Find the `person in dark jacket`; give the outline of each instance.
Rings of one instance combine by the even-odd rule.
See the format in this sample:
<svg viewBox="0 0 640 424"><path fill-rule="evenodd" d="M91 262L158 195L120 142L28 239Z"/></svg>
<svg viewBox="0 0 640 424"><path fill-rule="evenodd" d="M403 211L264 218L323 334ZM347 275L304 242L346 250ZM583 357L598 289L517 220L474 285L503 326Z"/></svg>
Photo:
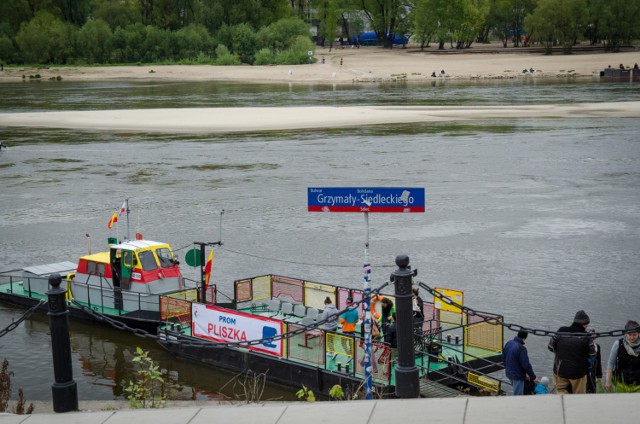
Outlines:
<svg viewBox="0 0 640 424"><path fill-rule="evenodd" d="M589 359L595 355L595 345L591 337L586 331L586 329L590 321L589 317L583 310L579 310L575 315L572 325L558 328L557 333L570 333L573 335L566 335L558 334L552 337L548 346L549 350L555 353L553 372L554 381L556 388L557 394L566 394L573 393L575 394L586 393L587 379L587 374L589 370Z"/></svg>
<svg viewBox="0 0 640 424"><path fill-rule="evenodd" d="M536 382L536 376L530 363L524 341L527 337L528 333L525 331L519 331L517 335L504 346L502 353L506 376L511 381L512 387L512 395L516 396L524 394L525 381Z"/></svg>
<svg viewBox="0 0 640 424"><path fill-rule="evenodd" d="M589 361L590 365L587 381L586 393L597 393L598 384L599 384L603 376L602 366L601 361L601 348L599 344L595 342L595 337L592 335L594 346L595 344L595 356L590 357ZM592 327L588 327L587 332L591 334L595 333L595 329Z"/></svg>
<svg viewBox="0 0 640 424"><path fill-rule="evenodd" d="M396 318L396 314L394 311L391 316L391 321L387 328L387 329L384 333L384 341L390 345L391 350L390 355L390 360L392 364L397 356L397 333Z"/></svg>
<svg viewBox="0 0 640 424"><path fill-rule="evenodd" d="M626 334L620 339L615 341L612 347L609 358L605 384L605 389L610 391L612 387L612 378L615 377L617 381L621 382L628 385L640 385L640 323L629 319L625 326Z"/></svg>

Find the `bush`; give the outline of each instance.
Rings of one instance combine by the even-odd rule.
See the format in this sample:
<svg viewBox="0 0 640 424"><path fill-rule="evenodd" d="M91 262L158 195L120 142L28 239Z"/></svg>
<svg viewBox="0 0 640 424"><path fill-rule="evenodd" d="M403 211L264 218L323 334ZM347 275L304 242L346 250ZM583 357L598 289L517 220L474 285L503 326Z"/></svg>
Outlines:
<svg viewBox="0 0 640 424"><path fill-rule="evenodd" d="M274 64L275 62L275 56L272 50L268 48L263 48L255 54L255 65L267 65Z"/></svg>
<svg viewBox="0 0 640 424"><path fill-rule="evenodd" d="M231 66L232 65L240 65L241 63L240 59L234 54L232 54L226 46L221 44L216 47L216 58L214 62L217 65Z"/></svg>

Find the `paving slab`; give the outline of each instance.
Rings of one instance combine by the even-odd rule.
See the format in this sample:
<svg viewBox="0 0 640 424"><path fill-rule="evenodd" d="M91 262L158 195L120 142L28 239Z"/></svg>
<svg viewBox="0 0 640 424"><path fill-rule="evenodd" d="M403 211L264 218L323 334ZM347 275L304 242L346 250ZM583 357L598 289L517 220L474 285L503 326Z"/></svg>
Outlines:
<svg viewBox="0 0 640 424"><path fill-rule="evenodd" d="M564 395L563 398L565 413L565 424L606 423L640 423L640 417L638 413L638 407L640 407L640 393L621 393L617 394L596 394L574 395Z"/></svg>
<svg viewBox="0 0 640 424"><path fill-rule="evenodd" d="M469 397L468 401L464 424L507 424L515 422L519 424L564 424L562 396L550 395L539 395L535 396L512 396L490 397Z"/></svg>
<svg viewBox="0 0 640 424"><path fill-rule="evenodd" d="M210 424L214 422L219 423L248 424L276 424L287 408L287 404L268 405L270 404L264 404L260 405L249 405L227 406L205 407L187 424ZM306 423L310 422L308 417L304 422Z"/></svg>
<svg viewBox="0 0 640 424"><path fill-rule="evenodd" d="M367 424L377 402L373 401L344 401L340 402L293 403L289 404L277 424L284 424L319 423L334 424L338 423L361 424Z"/></svg>
<svg viewBox="0 0 640 424"><path fill-rule="evenodd" d="M5 424L21 424L24 420L30 416L27 415L18 415L7 413L0 413L0 423Z"/></svg>
<svg viewBox="0 0 640 424"><path fill-rule="evenodd" d="M116 412L112 411L99 411L90 413L84 412L50 413L41 414L21 415L15 417L21 417L25 421L20 421L21 424L97 424L105 421ZM12 421L6 421L2 418L0 418L0 423L4 424Z"/></svg>
<svg viewBox="0 0 640 424"><path fill-rule="evenodd" d="M403 421L408 422L421 422L431 424L463 424L464 420L464 415L468 398L430 398L428 399L392 399L380 401L376 401L376 406L368 424L399 424Z"/></svg>
<svg viewBox="0 0 640 424"><path fill-rule="evenodd" d="M153 424L187 424L195 417L202 412L202 408L187 408L167 409L163 408L161 409L144 409L121 411L117 411L107 419L103 421L88 420L84 422L87 424ZM93 413L90 413L86 416L91 417ZM216 410L210 410L212 413Z"/></svg>

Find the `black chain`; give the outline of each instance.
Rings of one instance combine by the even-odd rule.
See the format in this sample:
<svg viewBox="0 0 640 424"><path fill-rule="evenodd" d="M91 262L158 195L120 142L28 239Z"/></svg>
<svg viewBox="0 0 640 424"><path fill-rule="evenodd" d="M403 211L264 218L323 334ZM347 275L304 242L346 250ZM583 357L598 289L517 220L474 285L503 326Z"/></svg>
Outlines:
<svg viewBox="0 0 640 424"><path fill-rule="evenodd" d="M327 322L329 318L316 322L312 325L308 326L303 326L299 329L271 337L239 342L218 342L214 343L208 342L188 342L180 341L180 346L193 347L222 348L239 347L245 347L263 344L269 342L283 340L293 336L307 332L312 329L316 329ZM74 305L98 321L106 323L120 330L127 330L140 337L152 339L170 343L178 343L178 341L173 340L150 333L145 330L131 327L122 322L105 315L85 306L74 300L70 300ZM372 294L376 295L384 288L391 283L387 282L378 288L371 291ZM365 300L363 299L353 303L352 306L356 308ZM342 310L337 316L344 314L347 310Z"/></svg>
<svg viewBox="0 0 640 424"><path fill-rule="evenodd" d="M42 298L38 303L31 308L24 312L22 316L18 320L11 323L4 329L0 331L0 338L4 336L10 332L16 329L19 325L21 323L28 318L41 306L48 302Z"/></svg>
<svg viewBox="0 0 640 424"><path fill-rule="evenodd" d="M587 334L591 337L597 338L604 337L620 337L625 334L638 331L640 329L630 330L626 330L622 329L603 332L585 333L578 333L562 332L540 329L536 329L512 323L506 323L498 319L494 316L489 316L485 313L477 311L471 308L458 304L451 299L443 295L424 283L420 282L415 282L421 287L430 293L439 298L444 302L461 310L472 316L477 316L483 319L483 321L495 325L500 325L514 332L525 331L536 336L567 337L583 337Z"/></svg>

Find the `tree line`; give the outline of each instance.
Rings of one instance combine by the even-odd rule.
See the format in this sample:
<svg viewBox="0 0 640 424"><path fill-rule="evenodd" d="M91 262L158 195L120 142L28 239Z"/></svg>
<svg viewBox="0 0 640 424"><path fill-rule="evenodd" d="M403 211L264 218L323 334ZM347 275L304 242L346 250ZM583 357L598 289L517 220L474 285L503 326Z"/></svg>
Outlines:
<svg viewBox="0 0 640 424"><path fill-rule="evenodd" d="M505 46L538 43L550 51L553 46L562 46L568 53L578 40L586 40L614 51L640 37L640 0L5 0L0 2L0 63L71 64L139 63L148 62L238 64L286 64L307 63L309 50L313 50L312 27L317 31L317 38L331 46L339 36L349 39L368 28L375 31L380 45L392 48L394 35L409 35L422 48L435 44L439 49L450 48L465 49L476 43L498 38Z"/></svg>

